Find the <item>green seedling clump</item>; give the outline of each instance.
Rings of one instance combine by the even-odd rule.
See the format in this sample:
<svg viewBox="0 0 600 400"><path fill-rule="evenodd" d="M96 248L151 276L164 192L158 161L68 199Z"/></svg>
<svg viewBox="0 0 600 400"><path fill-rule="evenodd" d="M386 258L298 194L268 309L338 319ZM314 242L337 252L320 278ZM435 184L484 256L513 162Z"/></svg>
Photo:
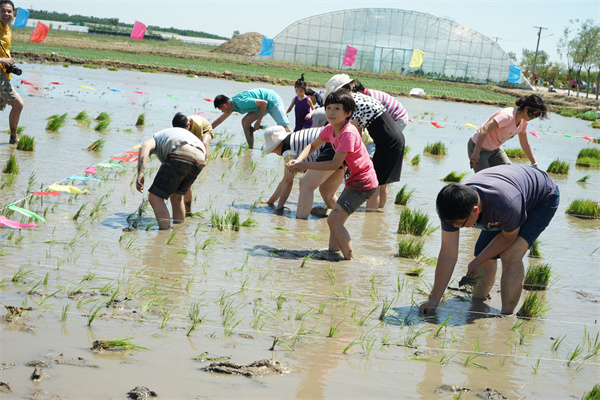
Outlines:
<svg viewBox="0 0 600 400"><path fill-rule="evenodd" d="M211 212L211 224L213 228L216 228L222 231L227 230L239 231L240 227L250 227L257 226L257 223L254 219L250 217L246 220L244 222L240 222L239 212L235 211L226 211L222 216L214 212Z"/></svg>
<svg viewBox="0 0 600 400"><path fill-rule="evenodd" d="M595 129L600 129L600 122L592 122L591 127ZM596 139L594 139L594 140L597 144Z"/></svg>
<svg viewBox="0 0 600 400"><path fill-rule="evenodd" d="M581 400L600 400L600 384L595 384L591 391L584 394L584 395Z"/></svg>
<svg viewBox="0 0 600 400"><path fill-rule="evenodd" d="M576 181L576 182L581 183L587 183L587 182L591 176L588 174L584 175L583 177Z"/></svg>
<svg viewBox="0 0 600 400"><path fill-rule="evenodd" d="M527 158L526 154L524 152L521 148L506 148L504 150L506 154L509 158L516 159L523 159Z"/></svg>
<svg viewBox="0 0 600 400"><path fill-rule="evenodd" d="M525 278L523 287L527 290L546 290L550 280L551 274L551 269L549 264L539 264L537 265L530 265L527 270Z"/></svg>
<svg viewBox="0 0 600 400"><path fill-rule="evenodd" d="M566 162L561 161L557 158L556 160L552 161L547 170L547 172L551 173L560 174L564 174L562 175L568 174L569 170L569 164Z"/></svg>
<svg viewBox="0 0 600 400"><path fill-rule="evenodd" d="M452 171L442 179L445 182L451 182L460 183L468 173L469 172L465 172L460 174L456 173L458 172Z"/></svg>
<svg viewBox="0 0 600 400"><path fill-rule="evenodd" d="M110 120L103 120L99 122L94 129L95 131L104 132L108 130L108 127L110 123Z"/></svg>
<svg viewBox="0 0 600 400"><path fill-rule="evenodd" d="M30 151L34 151L35 145L35 138L27 135L22 135L20 138L19 142L17 144L17 150Z"/></svg>
<svg viewBox="0 0 600 400"><path fill-rule="evenodd" d="M440 141L439 141L432 144L427 144L423 151L423 153L427 153L435 155L445 155L447 151L447 149L444 143Z"/></svg>
<svg viewBox="0 0 600 400"><path fill-rule="evenodd" d="M567 208L566 213L579 217L586 218L600 218L600 206L597 201L581 199L577 199L572 201Z"/></svg>
<svg viewBox="0 0 600 400"><path fill-rule="evenodd" d="M63 125L67 117L67 113L61 115L60 116L56 115L49 117L49 121L46 127L46 129L53 132L57 132Z"/></svg>
<svg viewBox="0 0 600 400"><path fill-rule="evenodd" d="M424 276L424 268L422 267L418 267L416 268L415 268L405 272L404 274L408 276L412 276L421 277L423 274Z"/></svg>
<svg viewBox="0 0 600 400"><path fill-rule="evenodd" d="M596 117L595 113L579 113L578 115L577 113L577 118L584 119L582 120L589 121L596 121L597 118Z"/></svg>
<svg viewBox="0 0 600 400"><path fill-rule="evenodd" d="M88 126L91 124L92 120L88 113L84 110L77 114L74 119L78 122L78 125L84 126Z"/></svg>
<svg viewBox="0 0 600 400"><path fill-rule="evenodd" d="M143 113L138 116L135 126L144 126L145 124L145 113Z"/></svg>
<svg viewBox="0 0 600 400"><path fill-rule="evenodd" d="M133 338L129 337L130 338L122 338L111 340L97 340L93 342L92 350L96 351L115 351L138 350L147 349L147 348L133 344L132 341Z"/></svg>
<svg viewBox="0 0 600 400"><path fill-rule="evenodd" d="M100 121L106 121L106 120L110 121L111 119L108 113L106 112L101 112L95 119L95 120Z"/></svg>
<svg viewBox="0 0 600 400"><path fill-rule="evenodd" d="M141 72L152 73L157 73L157 70L155 69L144 68L140 70Z"/></svg>
<svg viewBox="0 0 600 400"><path fill-rule="evenodd" d="M578 113L578 111L577 110L569 109L565 109L563 110L558 110L557 113L558 114L565 117L572 117L577 115Z"/></svg>
<svg viewBox="0 0 600 400"><path fill-rule="evenodd" d="M396 256L404 258L415 259L419 258L422 254L422 250L425 244L424 240L420 240L415 242L415 238L408 239L404 238L399 241L398 246L398 251Z"/></svg>
<svg viewBox="0 0 600 400"><path fill-rule="evenodd" d="M240 82L249 83L250 81L249 79L241 77L239 77L235 79L235 81Z"/></svg>
<svg viewBox="0 0 600 400"><path fill-rule="evenodd" d="M421 158L420 154L418 154L414 156L409 163L409 165L414 166L418 166L420 162Z"/></svg>
<svg viewBox="0 0 600 400"><path fill-rule="evenodd" d="M84 64L83 66L84 68L95 69L99 69L99 67L95 65L89 64Z"/></svg>
<svg viewBox="0 0 600 400"><path fill-rule="evenodd" d="M15 156L14 155L10 155L10 156L4 169L3 168L3 173L8 174L17 174L19 171L19 167Z"/></svg>
<svg viewBox="0 0 600 400"><path fill-rule="evenodd" d="M549 308L544 297L540 296L535 292L531 292L525 299L520 309L516 315L521 318L542 318L549 310Z"/></svg>
<svg viewBox="0 0 600 400"><path fill-rule="evenodd" d="M88 151L92 151L96 152L101 151L105 143L105 139L103 139L101 138L92 143L91 145L84 149Z"/></svg>
<svg viewBox="0 0 600 400"><path fill-rule="evenodd" d="M581 166L587 167L596 166L600 166L600 150L595 148L585 148L580 151L577 156L576 165Z"/></svg>
<svg viewBox="0 0 600 400"><path fill-rule="evenodd" d="M400 218L399 225L397 233L402 234L411 234L417 236L427 235L433 232L437 229L429 224L429 218L427 214L419 211L413 211L407 208L402 211Z"/></svg>
<svg viewBox="0 0 600 400"><path fill-rule="evenodd" d="M116 67L108 67L107 70L110 71L118 71L118 68Z"/></svg>
<svg viewBox="0 0 600 400"><path fill-rule="evenodd" d="M540 250L540 242L537 240L535 240L531 246L530 248L529 257L540 258L542 257L542 254Z"/></svg>
<svg viewBox="0 0 600 400"><path fill-rule="evenodd" d="M406 183L400 190L397 194L395 198L395 202L393 203L400 205L406 205L409 201L413 194L414 190L408 191Z"/></svg>

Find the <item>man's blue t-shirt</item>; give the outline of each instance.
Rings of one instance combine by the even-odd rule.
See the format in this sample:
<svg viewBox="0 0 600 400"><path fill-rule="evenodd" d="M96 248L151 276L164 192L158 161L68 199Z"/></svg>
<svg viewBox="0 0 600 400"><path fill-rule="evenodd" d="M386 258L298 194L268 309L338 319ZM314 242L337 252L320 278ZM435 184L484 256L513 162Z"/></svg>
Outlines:
<svg viewBox="0 0 600 400"><path fill-rule="evenodd" d="M279 95L272 90L260 88L242 92L236 95L231 98L232 103L236 111L242 114L244 114L252 112L259 113L259 109L255 101L256 99L268 101L267 109L273 107L280 99Z"/></svg>
<svg viewBox="0 0 600 400"><path fill-rule="evenodd" d="M464 184L476 190L480 198L482 206L482 212L476 228L488 230L495 230L500 229L506 232L511 232L520 227L525 221L530 211L554 192L556 186L554 182L545 172L533 167L509 165L501 165L485 169L477 173L465 181ZM441 220L441 226L444 231L454 232L459 229L450 224Z"/></svg>

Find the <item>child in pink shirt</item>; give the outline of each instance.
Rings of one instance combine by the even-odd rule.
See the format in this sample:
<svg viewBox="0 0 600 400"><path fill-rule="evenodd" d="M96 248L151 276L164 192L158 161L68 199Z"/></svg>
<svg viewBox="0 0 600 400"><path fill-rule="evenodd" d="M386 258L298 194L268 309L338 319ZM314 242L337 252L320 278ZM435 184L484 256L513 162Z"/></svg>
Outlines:
<svg viewBox="0 0 600 400"><path fill-rule="evenodd" d="M341 251L345 259L354 259L350 236L344 224L350 215L362 204L372 196L378 186L377 178L372 162L357 130L349 121L357 107L350 92L346 90L338 90L327 97L325 101L326 116L329 124L311 144L305 147L297 159L291 161L288 168L294 173L305 169L324 170L336 170L343 164L345 171L345 188L328 217L328 223L330 230L329 251ZM326 142L330 142L335 151L334 160L321 162L302 162Z"/></svg>

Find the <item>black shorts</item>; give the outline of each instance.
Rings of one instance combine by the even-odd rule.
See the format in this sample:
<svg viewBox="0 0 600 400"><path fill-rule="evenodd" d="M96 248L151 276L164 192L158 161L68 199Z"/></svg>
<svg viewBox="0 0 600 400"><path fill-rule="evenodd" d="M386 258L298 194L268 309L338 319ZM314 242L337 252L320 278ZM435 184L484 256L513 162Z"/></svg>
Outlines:
<svg viewBox="0 0 600 400"><path fill-rule="evenodd" d="M168 199L171 195L175 193L183 195L187 192L206 164L198 161L191 157L187 157L187 154L173 152L167 156L166 160L161 166L156 176L152 185L149 190L149 192L163 199Z"/></svg>

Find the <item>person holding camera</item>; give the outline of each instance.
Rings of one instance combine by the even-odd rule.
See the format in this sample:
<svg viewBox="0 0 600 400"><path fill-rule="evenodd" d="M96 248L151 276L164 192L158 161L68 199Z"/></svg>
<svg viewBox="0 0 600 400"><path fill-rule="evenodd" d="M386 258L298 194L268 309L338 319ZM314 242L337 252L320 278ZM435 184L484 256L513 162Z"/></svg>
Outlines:
<svg viewBox="0 0 600 400"><path fill-rule="evenodd" d="M9 25L12 21L14 17L14 3L10 0L0 0L0 58L0 76L0 111L4 110L7 105L10 105L12 109L9 115L10 139L9 144L15 144L18 140L17 131L20 115L24 105L22 98L12 86L10 80L13 73L20 75L21 71L15 64L14 60L10 57L10 51L12 35Z"/></svg>

